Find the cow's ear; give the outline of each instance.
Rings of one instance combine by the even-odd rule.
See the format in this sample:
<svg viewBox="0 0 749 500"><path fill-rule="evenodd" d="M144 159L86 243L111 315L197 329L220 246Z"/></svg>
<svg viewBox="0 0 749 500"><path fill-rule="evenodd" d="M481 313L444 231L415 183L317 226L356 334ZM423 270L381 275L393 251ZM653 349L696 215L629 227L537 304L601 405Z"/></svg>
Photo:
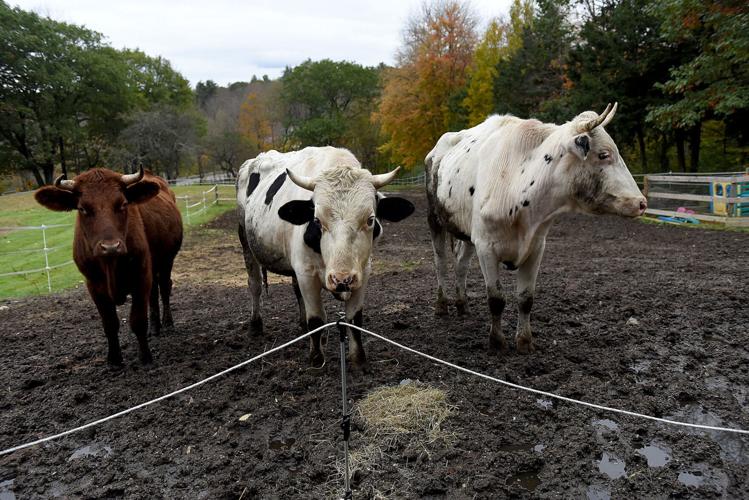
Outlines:
<svg viewBox="0 0 749 500"><path fill-rule="evenodd" d="M403 198L397 197L386 197L378 200L376 214L378 218L394 222L400 221L411 215L415 209L414 205L409 201Z"/></svg>
<svg viewBox="0 0 749 500"><path fill-rule="evenodd" d="M581 135L574 138L574 147L572 147L573 153L580 157L584 161L587 157L588 153L590 150L590 138L586 135Z"/></svg>
<svg viewBox="0 0 749 500"><path fill-rule="evenodd" d="M130 203L139 204L147 201L158 195L160 188L159 184L155 182L147 180L142 180L125 188L125 196Z"/></svg>
<svg viewBox="0 0 749 500"><path fill-rule="evenodd" d="M278 213L280 218L295 225L301 225L310 222L314 217L314 202L311 200L295 200L288 202L279 208Z"/></svg>
<svg viewBox="0 0 749 500"><path fill-rule="evenodd" d="M78 202L77 195L70 191L57 188L53 186L45 186L36 191L34 195L35 198L38 203L51 210L58 211L70 211L76 209Z"/></svg>

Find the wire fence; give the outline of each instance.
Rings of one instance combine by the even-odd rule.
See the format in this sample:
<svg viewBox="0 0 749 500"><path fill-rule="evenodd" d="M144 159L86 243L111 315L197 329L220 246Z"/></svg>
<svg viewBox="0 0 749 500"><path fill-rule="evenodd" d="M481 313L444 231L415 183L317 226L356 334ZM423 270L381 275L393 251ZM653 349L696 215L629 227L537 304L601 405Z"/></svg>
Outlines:
<svg viewBox="0 0 749 500"><path fill-rule="evenodd" d="M43 258L40 258L40 265L43 261L43 267L0 273L0 278L28 275L42 273L46 274L47 289L50 294L52 291L52 278L51 271L57 269L73 264L73 260L68 260L58 264L50 265L49 254L55 251L70 247L62 245L48 247L48 235L47 231L51 229L72 227L72 224L59 224L45 225L43 224L39 226L22 226L0 227L0 232L27 231L39 231L41 239L42 248L29 248L5 252L0 252L0 258L9 255L22 255L38 253L42 254Z"/></svg>
<svg viewBox="0 0 749 500"><path fill-rule="evenodd" d="M164 395L74 428L36 440L11 447L0 451L0 456L6 455L72 434L96 426L173 397L217 379L238 369L288 347L320 331L335 326L339 329L340 337L341 377L341 388L343 447L346 466L344 480L344 491L343 498L351 498L348 443L350 436L351 415L347 407L347 390L346 386L347 372L346 358L347 328L352 328L400 349L461 372L515 389L552 398L573 404L595 409L649 420L671 425L709 431L713 431L749 435L749 430L715 426L672 420L631 411L588 402L520 385L485 374L430 355L392 340L384 336L355 325L340 320L336 322L330 322L295 338L285 343L194 383Z"/></svg>
<svg viewBox="0 0 749 500"><path fill-rule="evenodd" d="M53 229L71 228L74 224L44 224L37 226L14 226L0 227L0 233L28 232L39 231L38 243L28 242L28 247L6 251L0 251L0 262L9 271L0 273L0 279L27 276L38 274L44 274L46 278L46 291L52 294L54 281L54 271L75 264L72 259L51 263L50 254L59 251L71 251L72 245L72 236L69 244L49 245L49 231ZM226 189L226 185L218 184L213 184L209 189L203 190L197 195L185 195L176 197L183 212L186 225L191 225L195 222L197 217L207 212L209 208L220 203L236 202L235 197L226 195L222 196L221 188ZM39 254L39 260L36 266L23 256ZM21 260L23 265L34 266L26 269L15 268L15 260Z"/></svg>

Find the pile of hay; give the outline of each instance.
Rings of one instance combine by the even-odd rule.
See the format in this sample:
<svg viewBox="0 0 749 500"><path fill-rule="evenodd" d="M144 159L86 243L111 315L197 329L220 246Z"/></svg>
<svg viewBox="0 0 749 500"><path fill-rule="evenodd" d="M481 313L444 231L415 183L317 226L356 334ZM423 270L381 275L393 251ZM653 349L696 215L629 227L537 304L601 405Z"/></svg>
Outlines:
<svg viewBox="0 0 749 500"><path fill-rule="evenodd" d="M428 458L431 450L452 444L453 435L443 430L443 424L455 408L447 402L446 394L443 390L408 380L395 387L384 387L374 390L354 407L354 417L362 433L352 433L350 453L351 471L355 484L362 475L375 474L369 480L369 495L373 498L386 498L390 496L382 491L398 491L402 494L408 490L413 472L408 465L402 463L402 452L407 449L416 450ZM395 467L399 473L397 483L387 484L377 479L377 472L385 467ZM345 468L343 458L337 457L335 465L338 471L337 488L341 484Z"/></svg>
<svg viewBox="0 0 749 500"><path fill-rule="evenodd" d="M357 414L363 425L366 437L371 441L378 441L386 443L388 449L417 440L424 444L430 444L446 436L441 427L444 420L451 414L453 407L449 405L444 391L421 383L409 381L398 386L378 388L366 396L356 407Z"/></svg>

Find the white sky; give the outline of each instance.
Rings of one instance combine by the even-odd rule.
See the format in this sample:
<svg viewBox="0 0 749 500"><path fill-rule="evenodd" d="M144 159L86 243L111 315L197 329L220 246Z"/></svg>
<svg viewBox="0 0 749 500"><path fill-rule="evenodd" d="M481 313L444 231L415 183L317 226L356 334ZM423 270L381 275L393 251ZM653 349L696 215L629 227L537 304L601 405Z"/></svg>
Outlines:
<svg viewBox="0 0 749 500"><path fill-rule="evenodd" d="M272 78L280 76L285 66L293 66L309 58L353 61L365 65L392 64L401 39L401 31L409 14L417 10L423 0L381 0L367 1L323 0L185 0L8 0L10 4L59 20L81 25L102 33L114 48L139 48L151 56L162 55L194 85L199 81L211 79L222 85L235 81L249 81L253 74L259 77L266 74ZM511 0L470 0L482 22L482 28L491 17L508 14Z"/></svg>

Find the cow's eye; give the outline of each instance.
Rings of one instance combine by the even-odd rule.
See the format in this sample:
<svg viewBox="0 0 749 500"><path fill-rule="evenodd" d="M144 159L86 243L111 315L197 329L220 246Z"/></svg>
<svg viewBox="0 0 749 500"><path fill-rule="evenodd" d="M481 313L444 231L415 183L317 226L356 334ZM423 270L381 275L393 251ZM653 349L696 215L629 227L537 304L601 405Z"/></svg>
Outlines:
<svg viewBox="0 0 749 500"><path fill-rule="evenodd" d="M369 217L367 221L367 226L369 227L373 227L375 220L375 216L373 215Z"/></svg>
<svg viewBox="0 0 749 500"><path fill-rule="evenodd" d="M609 153L604 151L604 152L599 153L598 157L600 160L604 160L608 158L610 155Z"/></svg>
<svg viewBox="0 0 749 500"><path fill-rule="evenodd" d="M122 212L126 211L128 206L127 202L125 202L119 207L119 211L123 211Z"/></svg>
<svg viewBox="0 0 749 500"><path fill-rule="evenodd" d="M89 214L89 210L81 206L82 207L78 207L78 210L81 215L87 215Z"/></svg>
<svg viewBox="0 0 749 500"><path fill-rule="evenodd" d="M313 222L319 229L321 227L321 223L319 219L320 218L314 217Z"/></svg>

